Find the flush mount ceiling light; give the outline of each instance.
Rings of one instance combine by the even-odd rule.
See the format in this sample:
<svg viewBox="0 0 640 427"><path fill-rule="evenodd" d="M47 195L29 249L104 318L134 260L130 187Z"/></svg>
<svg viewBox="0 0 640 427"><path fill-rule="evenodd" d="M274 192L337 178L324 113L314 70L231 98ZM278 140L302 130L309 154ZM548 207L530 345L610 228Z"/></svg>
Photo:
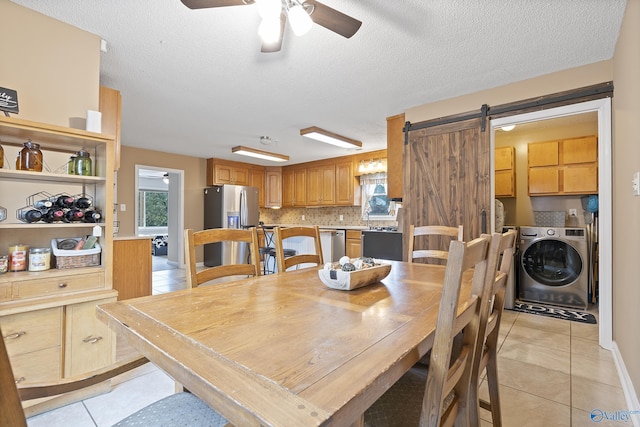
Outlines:
<svg viewBox="0 0 640 427"><path fill-rule="evenodd" d="M362 144L360 141L354 140L325 130L314 126L300 130L300 135L344 148L361 148Z"/></svg>
<svg viewBox="0 0 640 427"><path fill-rule="evenodd" d="M515 127L515 125L509 125L505 126L503 126L502 125L501 130L507 132L513 130Z"/></svg>
<svg viewBox="0 0 640 427"><path fill-rule="evenodd" d="M280 162L284 162L289 160L289 156L260 150L247 147L243 146L237 146L232 148L232 153L238 154L261 159L266 160Z"/></svg>

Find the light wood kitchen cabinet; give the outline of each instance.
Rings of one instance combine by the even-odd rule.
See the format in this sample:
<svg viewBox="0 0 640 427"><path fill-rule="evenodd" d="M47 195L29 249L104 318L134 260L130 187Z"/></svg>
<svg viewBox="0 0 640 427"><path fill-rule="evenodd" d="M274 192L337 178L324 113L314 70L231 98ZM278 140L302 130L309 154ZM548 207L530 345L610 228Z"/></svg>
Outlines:
<svg viewBox="0 0 640 427"><path fill-rule="evenodd" d="M402 171L404 140L404 133L405 117L404 113L387 118L387 194L390 199L402 199L403 175Z"/></svg>
<svg viewBox="0 0 640 427"><path fill-rule="evenodd" d="M65 309L65 360L64 377L71 377L95 370L108 365L115 359L115 339L114 335L107 326L96 318L95 313L97 304L116 302L116 297L99 300L67 305Z"/></svg>
<svg viewBox="0 0 640 427"><path fill-rule="evenodd" d="M268 208L278 208L282 207L282 197L283 193L282 180L282 167L265 167L265 201L264 206Z"/></svg>
<svg viewBox="0 0 640 427"><path fill-rule="evenodd" d="M553 141L537 142L528 144L528 170L529 196L542 195L591 194L596 194L598 190L597 137L592 135L584 137Z"/></svg>
<svg viewBox="0 0 640 427"><path fill-rule="evenodd" d="M211 158L207 160L207 185L222 185L226 184L243 185L249 185L249 165L244 163L224 160L220 159Z"/></svg>
<svg viewBox="0 0 640 427"><path fill-rule="evenodd" d="M151 295L152 293L152 269L151 246L151 237L132 237L130 238L116 238L113 243L114 261L113 288L118 291L118 300L121 300Z"/></svg>
<svg viewBox="0 0 640 427"><path fill-rule="evenodd" d="M307 205L310 206L327 206L335 205L335 190L336 186L335 175L335 164L331 163L332 164L321 164L317 166L307 168Z"/></svg>
<svg viewBox="0 0 640 427"><path fill-rule="evenodd" d="M361 238L362 234L360 230L346 230L346 256L353 258L357 258L362 256Z"/></svg>
<svg viewBox="0 0 640 427"><path fill-rule="evenodd" d="M119 170L120 166L121 136L121 121L122 101L120 91L106 87L100 85L99 94L99 110L102 116L101 127L102 133L114 136L114 170Z"/></svg>
<svg viewBox="0 0 640 427"><path fill-rule="evenodd" d="M307 168L300 168L284 167L282 173L282 199L282 207L302 207L306 206L307 178Z"/></svg>
<svg viewBox="0 0 640 427"><path fill-rule="evenodd" d="M94 207L102 211L102 223L68 223L22 223L12 215L0 224L0 242L20 242L32 248L49 248L56 239L76 238L92 234L99 234L100 255L98 265L84 263L81 258L63 264L66 268L56 268L56 262L52 252L50 270L10 272L0 275L0 321L3 337L8 346L16 378L25 384L58 380L73 373L84 374L112 363L115 352L113 333L97 321L94 307L101 302L115 300L116 292L112 290L113 252L113 203L115 142L113 136L8 117L0 117L0 137L6 158L15 158L24 141L31 140L40 145L45 165L49 165L53 171L33 172L6 168L0 169L0 204L12 213L29 204L29 200L59 194L84 195L92 198ZM101 331L103 349L100 357L82 351L70 341L74 324L97 326ZM67 175L55 169L60 165L65 165L70 156L81 149L90 152L96 176ZM27 402L24 411L29 416L87 397L87 389L75 393ZM94 233L95 227L99 227L99 233ZM79 303L84 308L78 311Z"/></svg>
<svg viewBox="0 0 640 427"><path fill-rule="evenodd" d="M516 193L515 182L516 182L515 169L515 148L511 146L506 146L504 147L499 147L495 149L495 197L515 197Z"/></svg>
<svg viewBox="0 0 640 427"><path fill-rule="evenodd" d="M342 206L350 206L354 205L354 189L357 184L355 181L353 170L353 160L347 160L335 164L335 204Z"/></svg>
<svg viewBox="0 0 640 427"><path fill-rule="evenodd" d="M259 194L259 207L265 207L265 167L253 165L248 171L248 185L259 189L258 196Z"/></svg>

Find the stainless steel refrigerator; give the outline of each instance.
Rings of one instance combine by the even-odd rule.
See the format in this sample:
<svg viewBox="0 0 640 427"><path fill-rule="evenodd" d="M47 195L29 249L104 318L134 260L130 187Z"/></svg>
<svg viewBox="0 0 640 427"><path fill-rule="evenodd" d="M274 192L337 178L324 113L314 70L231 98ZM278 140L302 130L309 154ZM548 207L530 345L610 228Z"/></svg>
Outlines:
<svg viewBox="0 0 640 427"><path fill-rule="evenodd" d="M257 226L259 221L259 207L258 188L254 187L234 185L220 185L206 188L204 192L204 229L221 228L247 228ZM222 265L246 263L250 262L250 257L248 245L244 243L234 242L223 242L204 246L204 264L209 267Z"/></svg>

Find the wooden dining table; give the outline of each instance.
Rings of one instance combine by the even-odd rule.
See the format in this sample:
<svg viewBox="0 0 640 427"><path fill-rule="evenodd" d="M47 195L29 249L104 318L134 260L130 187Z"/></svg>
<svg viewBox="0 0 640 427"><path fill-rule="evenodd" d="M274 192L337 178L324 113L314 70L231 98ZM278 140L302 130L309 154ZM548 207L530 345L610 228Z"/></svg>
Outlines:
<svg viewBox="0 0 640 427"><path fill-rule="evenodd" d="M392 265L390 274L380 282L350 291L330 289L321 282L316 267L110 303L97 306L97 316L138 351L191 392L195 394L236 426L258 425L291 427L324 425L341 426L361 422L363 412L432 347L445 270L443 266L390 261ZM464 283L460 300L465 301L470 291L470 283Z"/></svg>

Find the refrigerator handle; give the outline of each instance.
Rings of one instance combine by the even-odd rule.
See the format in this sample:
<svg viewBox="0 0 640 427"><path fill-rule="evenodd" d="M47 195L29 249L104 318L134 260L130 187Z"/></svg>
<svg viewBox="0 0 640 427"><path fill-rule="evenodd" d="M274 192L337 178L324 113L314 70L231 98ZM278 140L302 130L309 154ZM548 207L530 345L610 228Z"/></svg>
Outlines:
<svg viewBox="0 0 640 427"><path fill-rule="evenodd" d="M239 228L245 228L246 224L247 224L247 220L246 195L246 191L245 189L241 189L240 194L240 207L239 205L240 211L240 221Z"/></svg>

